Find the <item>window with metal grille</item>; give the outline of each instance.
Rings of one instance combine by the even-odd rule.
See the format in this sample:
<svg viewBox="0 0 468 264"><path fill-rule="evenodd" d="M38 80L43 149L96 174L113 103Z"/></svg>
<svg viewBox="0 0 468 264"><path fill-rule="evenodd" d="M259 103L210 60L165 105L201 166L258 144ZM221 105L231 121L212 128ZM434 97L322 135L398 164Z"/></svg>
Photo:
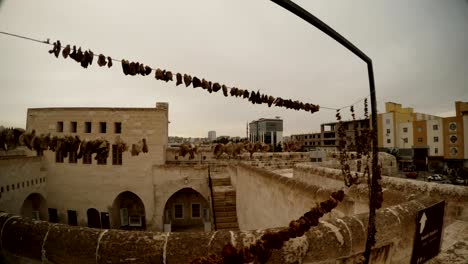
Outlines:
<svg viewBox="0 0 468 264"><path fill-rule="evenodd" d="M116 144L112 145L112 164L115 165L122 165L122 149L117 146L119 145L114 145Z"/></svg>
<svg viewBox="0 0 468 264"><path fill-rule="evenodd" d="M72 121L71 123L70 121L70 132L72 133L76 133L77 131L77 123L76 121Z"/></svg>
<svg viewBox="0 0 468 264"><path fill-rule="evenodd" d="M192 218L200 218L201 214L201 208L200 204L196 203L192 203L194 204L191 204L191 208Z"/></svg>
<svg viewBox="0 0 468 264"><path fill-rule="evenodd" d="M64 158L62 152L60 151L56 151L56 163L63 163Z"/></svg>
<svg viewBox="0 0 468 264"><path fill-rule="evenodd" d="M121 127L121 122L115 122L114 125L114 133L117 134L121 134L122 126Z"/></svg>
<svg viewBox="0 0 468 264"><path fill-rule="evenodd" d="M183 204L175 204L174 207L174 218L177 219L182 219L184 218L183 213Z"/></svg>
<svg viewBox="0 0 468 264"><path fill-rule="evenodd" d="M84 131L84 133L91 133L92 129L92 127L91 122L85 122Z"/></svg>
<svg viewBox="0 0 468 264"><path fill-rule="evenodd" d="M57 121L56 130L58 132L63 132L63 121L59 121L58 123Z"/></svg>

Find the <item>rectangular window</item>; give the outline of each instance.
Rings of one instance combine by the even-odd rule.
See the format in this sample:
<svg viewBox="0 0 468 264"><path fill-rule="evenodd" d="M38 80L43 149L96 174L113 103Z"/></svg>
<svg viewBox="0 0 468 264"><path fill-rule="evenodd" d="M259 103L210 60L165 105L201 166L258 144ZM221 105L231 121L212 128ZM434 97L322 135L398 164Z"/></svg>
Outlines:
<svg viewBox="0 0 468 264"><path fill-rule="evenodd" d="M438 154L438 148L434 148L434 153L437 154Z"/></svg>
<svg viewBox="0 0 468 264"><path fill-rule="evenodd" d="M63 121L58 121L60 122L57 122L56 128L56 132L61 132L59 133L63 132Z"/></svg>
<svg viewBox="0 0 468 264"><path fill-rule="evenodd" d="M84 127L84 133L91 133L92 129L92 127L91 122L85 122Z"/></svg>
<svg viewBox="0 0 468 264"><path fill-rule="evenodd" d="M69 163L77 163L77 153L75 152L69 152Z"/></svg>
<svg viewBox="0 0 468 264"><path fill-rule="evenodd" d="M99 132L102 133L106 133L106 122L100 122L99 125L100 123L99 128Z"/></svg>
<svg viewBox="0 0 468 264"><path fill-rule="evenodd" d="M76 121L72 121L71 123L70 121L70 132L72 133L76 133L77 131L77 123Z"/></svg>
<svg viewBox="0 0 468 264"><path fill-rule="evenodd" d="M69 210L67 211L68 225L75 226L77 226L78 225L77 220L77 212L74 210Z"/></svg>
<svg viewBox="0 0 468 264"><path fill-rule="evenodd" d="M32 218L35 220L40 220L40 212L38 211L34 211L33 209L32 214Z"/></svg>
<svg viewBox="0 0 468 264"><path fill-rule="evenodd" d="M386 133L389 134L390 134L390 129L386 129Z"/></svg>
<svg viewBox="0 0 468 264"><path fill-rule="evenodd" d="M121 122L115 122L114 125L114 133L117 134L121 134L122 126L121 127Z"/></svg>
<svg viewBox="0 0 468 264"><path fill-rule="evenodd" d="M403 132L406 133L408 132L408 128L404 127L406 128L403 128Z"/></svg>
<svg viewBox="0 0 468 264"><path fill-rule="evenodd" d="M63 163L64 158L62 152L60 151L56 151L56 163Z"/></svg>
<svg viewBox="0 0 468 264"><path fill-rule="evenodd" d="M114 145L116 144L112 145L112 164L115 165L122 165L122 149L117 146L119 145Z"/></svg>
<svg viewBox="0 0 468 264"><path fill-rule="evenodd" d="M85 153L83 156L83 164L92 164L92 154L90 153Z"/></svg>
<svg viewBox="0 0 468 264"><path fill-rule="evenodd" d="M390 144L391 143L391 139L387 139L387 143Z"/></svg>
<svg viewBox="0 0 468 264"><path fill-rule="evenodd" d="M174 207L174 218L177 219L182 219L184 218L183 213L183 204L175 204Z"/></svg>
<svg viewBox="0 0 468 264"><path fill-rule="evenodd" d="M54 223L58 223L58 214L57 209L53 208L48 208L49 222Z"/></svg>
<svg viewBox="0 0 468 264"><path fill-rule="evenodd" d="M142 225L142 217L140 216L130 216L129 219L129 226L137 226L141 227Z"/></svg>
<svg viewBox="0 0 468 264"><path fill-rule="evenodd" d="M433 126L433 130L438 130L438 125L436 124L434 125Z"/></svg>
<svg viewBox="0 0 468 264"><path fill-rule="evenodd" d="M194 203L195 204L191 204L191 212L192 218L200 218L201 216L201 208L200 204Z"/></svg>
<svg viewBox="0 0 468 264"><path fill-rule="evenodd" d="M128 210L127 208L121 208L120 211L120 221L121 219L120 225L123 226L127 226L129 221Z"/></svg>
<svg viewBox="0 0 468 264"><path fill-rule="evenodd" d="M422 137L420 137L416 140L419 142L423 142L423 141Z"/></svg>
<svg viewBox="0 0 468 264"><path fill-rule="evenodd" d="M404 143L408 143L408 138L403 138Z"/></svg>
<svg viewBox="0 0 468 264"><path fill-rule="evenodd" d="M434 142L439 142L439 138L437 136L433 138Z"/></svg>

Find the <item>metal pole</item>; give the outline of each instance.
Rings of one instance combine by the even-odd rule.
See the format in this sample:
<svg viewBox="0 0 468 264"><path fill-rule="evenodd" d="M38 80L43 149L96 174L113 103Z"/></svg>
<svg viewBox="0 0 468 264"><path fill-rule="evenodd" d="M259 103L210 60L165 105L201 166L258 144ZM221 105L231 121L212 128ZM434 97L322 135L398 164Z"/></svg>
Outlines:
<svg viewBox="0 0 468 264"><path fill-rule="evenodd" d="M379 184L377 175L378 153L378 143L377 110L377 106L375 88L372 60L360 50L345 38L318 18L314 16L304 9L293 2L288 0L270 0L273 2L288 10L317 28L341 44L360 58L367 63L370 93L371 99L371 113L372 137L372 179L370 193L370 200L368 234L366 244L366 248L364 253L365 259L365 263L368 263L371 248L375 242L375 224L374 226L375 221L376 209L373 205L377 194L375 190Z"/></svg>

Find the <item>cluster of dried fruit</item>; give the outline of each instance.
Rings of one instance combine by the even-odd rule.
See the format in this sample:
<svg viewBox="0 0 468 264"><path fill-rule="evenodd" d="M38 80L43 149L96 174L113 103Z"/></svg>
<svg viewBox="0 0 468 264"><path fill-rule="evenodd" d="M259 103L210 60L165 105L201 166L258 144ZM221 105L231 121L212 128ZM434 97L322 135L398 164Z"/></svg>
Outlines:
<svg viewBox="0 0 468 264"><path fill-rule="evenodd" d="M264 233L255 243L237 250L231 243L224 246L221 257L213 254L206 257L201 257L193 260L191 263L196 264L208 264L237 263L249 263L255 261L259 263L266 263L270 257L274 249L281 249L284 243L290 239L302 236L312 227L318 225L320 219L324 214L329 212L337 206L344 198L344 192L340 190L340 191L332 193L330 198L312 209L297 220L291 221L288 228L277 231Z"/></svg>
<svg viewBox="0 0 468 264"><path fill-rule="evenodd" d="M314 104L304 103L297 100L288 99L284 99L280 97L275 97L258 92L233 87L229 87L223 84L217 82L213 82L186 74L176 73L176 86L184 83L186 87L192 85L193 89L200 87L210 93L222 91L224 96L240 97L249 101L253 104L266 104L270 107L273 105L279 107L284 107L288 109L301 110L312 113L319 111L320 107ZM112 58L102 54L96 55L90 50L82 51L80 46L77 51L76 46L71 47L68 44L63 50L62 54L64 58L70 57L79 63L85 68L92 64L94 56L98 56L97 64L101 67L107 65L109 68L112 67ZM151 74L153 68L138 62L132 62L125 59L121 60L122 68L124 74L134 76L138 74L144 76ZM155 78L166 82L173 81L173 72L159 68L155 70ZM54 54L57 59L63 46L59 40L53 43L53 49L48 52Z"/></svg>
<svg viewBox="0 0 468 264"><path fill-rule="evenodd" d="M78 50L75 45L72 47L68 45L62 50L62 46L59 40L55 42L54 41L52 50L48 50L50 54L54 54L55 57L58 58L61 51L62 51L62 55L65 59L69 57L79 63L83 68L87 68L89 64L91 66L95 55L91 50L87 50L83 52L79 46ZM112 67L112 58L108 56L106 62L106 58L104 55L100 54L98 58L98 65L102 67L107 64L109 68Z"/></svg>

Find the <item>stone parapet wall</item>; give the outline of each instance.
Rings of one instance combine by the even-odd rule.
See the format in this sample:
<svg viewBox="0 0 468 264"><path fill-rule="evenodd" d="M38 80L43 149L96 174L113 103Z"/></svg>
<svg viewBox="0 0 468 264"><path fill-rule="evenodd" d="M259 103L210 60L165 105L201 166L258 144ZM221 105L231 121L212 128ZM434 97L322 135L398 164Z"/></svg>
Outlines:
<svg viewBox="0 0 468 264"><path fill-rule="evenodd" d="M11 156L0 159L0 188L1 192L0 203L0 210L15 214L19 214L24 201L30 194L35 193L41 194L45 198L47 197L46 188L47 176L42 157L33 157L21 156L11 157Z"/></svg>
<svg viewBox="0 0 468 264"><path fill-rule="evenodd" d="M23 218L0 212L1 243L2 257L5 263L140 263L188 263L196 257L213 254L220 254L224 244L231 243L238 248L252 244L269 229L261 229L253 231L228 231L180 233L142 232L115 230L104 230L55 224ZM364 250L368 214L352 216L323 221L316 227L307 232L304 236L288 241L281 250L275 250L268 263L349 263L358 259ZM422 198L393 207L377 211L377 244L372 256L372 263L408 263L411 255L415 231L415 219L417 211L436 203L434 199Z"/></svg>
<svg viewBox="0 0 468 264"><path fill-rule="evenodd" d="M384 207L400 203L404 200L408 200L425 196L446 201L446 210L445 221L448 223L458 220L468 221L468 188L461 186L436 183L437 182L428 182L384 176L382 178L382 186L384 190ZM334 186L337 188L343 186L343 179L341 175L341 170L321 167L311 164L298 164L294 167L293 178L310 184L323 185L330 187ZM364 185L359 187L363 192L367 192L367 187Z"/></svg>

